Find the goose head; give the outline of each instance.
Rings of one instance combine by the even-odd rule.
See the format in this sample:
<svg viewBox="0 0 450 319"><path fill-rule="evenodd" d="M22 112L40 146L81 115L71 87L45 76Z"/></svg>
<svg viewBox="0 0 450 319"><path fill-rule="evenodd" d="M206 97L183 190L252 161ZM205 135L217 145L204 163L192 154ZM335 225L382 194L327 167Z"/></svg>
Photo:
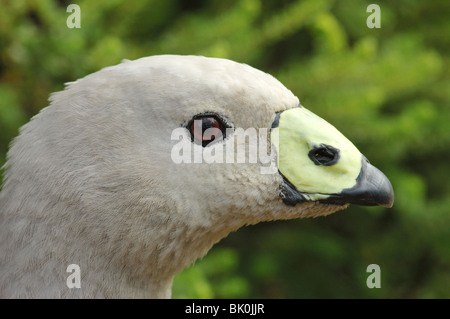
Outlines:
<svg viewBox="0 0 450 319"><path fill-rule="evenodd" d="M5 167L5 179L0 198L1 207L0 238L0 290L4 296L37 297L170 297L173 276L204 255L217 242L240 227L265 221L327 215L344 208L351 204L392 206L393 192L388 179L367 160L350 141L331 125L301 106L297 97L272 76L249 66L224 59L189 56L162 55L122 62L68 84L64 90L50 96L51 103L22 128L12 144ZM71 264L79 265L81 273L81 289L71 289L66 285L67 267Z"/></svg>

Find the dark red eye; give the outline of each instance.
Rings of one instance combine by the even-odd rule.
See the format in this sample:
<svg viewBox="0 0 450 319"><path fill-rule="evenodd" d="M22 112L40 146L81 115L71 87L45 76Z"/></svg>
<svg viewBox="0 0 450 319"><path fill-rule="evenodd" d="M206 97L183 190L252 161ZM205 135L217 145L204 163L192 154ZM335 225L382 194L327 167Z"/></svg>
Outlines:
<svg viewBox="0 0 450 319"><path fill-rule="evenodd" d="M192 119L189 126L189 129L194 142L200 144L204 147L213 141L217 139L221 139L224 135L223 130L223 126L219 120L215 116L211 115L200 115Z"/></svg>

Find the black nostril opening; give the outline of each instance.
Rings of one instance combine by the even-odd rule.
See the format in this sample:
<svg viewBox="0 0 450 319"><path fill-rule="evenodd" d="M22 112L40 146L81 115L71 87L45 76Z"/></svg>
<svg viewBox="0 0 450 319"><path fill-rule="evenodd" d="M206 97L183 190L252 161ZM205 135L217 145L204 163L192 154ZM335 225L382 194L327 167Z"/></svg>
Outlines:
<svg viewBox="0 0 450 319"><path fill-rule="evenodd" d="M318 145L320 146L315 146L309 153L308 155L311 160L317 165L329 166L333 165L337 163L340 157L339 154L339 150L331 146L323 144Z"/></svg>

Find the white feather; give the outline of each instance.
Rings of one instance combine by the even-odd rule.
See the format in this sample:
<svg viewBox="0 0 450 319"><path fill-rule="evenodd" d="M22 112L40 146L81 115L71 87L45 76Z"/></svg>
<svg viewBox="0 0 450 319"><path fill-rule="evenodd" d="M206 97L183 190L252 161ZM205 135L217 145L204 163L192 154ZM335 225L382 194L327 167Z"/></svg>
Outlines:
<svg viewBox="0 0 450 319"><path fill-rule="evenodd" d="M272 76L245 65L223 59L167 55L144 58L109 67L68 84L64 91L52 94L51 104L22 127L8 154L4 185L0 197L0 297L87 298L135 297L168 298L171 294L171 286L174 275L203 255L218 241L241 226L262 221L328 214L336 209L310 203L287 208L280 199L279 186L282 178L277 174L259 174L259 164L174 164L170 157L172 131L200 112L215 112L229 119L235 127L270 128L275 112L298 106L299 100ZM68 264L78 264L81 270L81 288L69 289L66 284Z"/></svg>

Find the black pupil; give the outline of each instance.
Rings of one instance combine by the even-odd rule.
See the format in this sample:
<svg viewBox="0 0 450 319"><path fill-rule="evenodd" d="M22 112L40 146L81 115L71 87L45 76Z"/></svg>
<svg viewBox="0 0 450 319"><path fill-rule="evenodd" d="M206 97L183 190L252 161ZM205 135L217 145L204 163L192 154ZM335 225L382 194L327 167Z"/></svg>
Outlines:
<svg viewBox="0 0 450 319"><path fill-rule="evenodd" d="M216 117L212 116L206 116L194 118L190 127L190 131L192 135L193 140L200 144L204 147L215 140L221 138L223 134L223 128L219 121Z"/></svg>
<svg viewBox="0 0 450 319"><path fill-rule="evenodd" d="M213 118L206 118L202 119L202 136L206 130L210 128L217 127L217 121ZM210 139L207 140L212 141L215 139L215 135L213 134Z"/></svg>

